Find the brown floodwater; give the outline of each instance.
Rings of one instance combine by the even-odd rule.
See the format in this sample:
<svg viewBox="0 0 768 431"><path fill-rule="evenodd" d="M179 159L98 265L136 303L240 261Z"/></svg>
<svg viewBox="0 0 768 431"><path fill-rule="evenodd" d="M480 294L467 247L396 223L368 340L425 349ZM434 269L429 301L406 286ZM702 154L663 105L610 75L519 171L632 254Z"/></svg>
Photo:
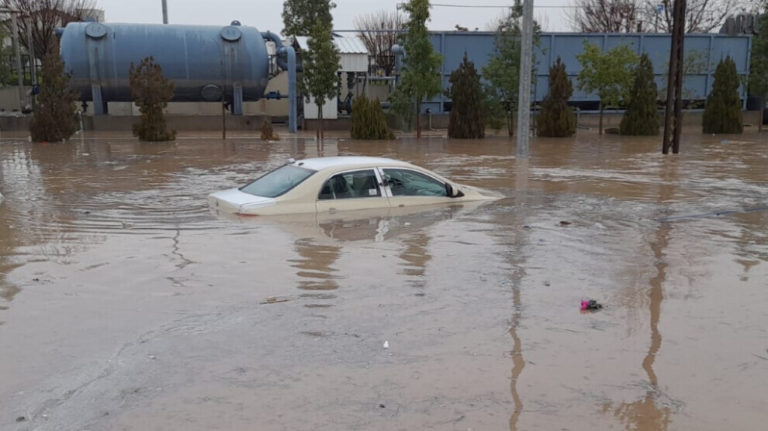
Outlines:
<svg viewBox="0 0 768 431"><path fill-rule="evenodd" d="M0 345L0 429L5 430L668 430L764 429L768 413L768 139L753 132L738 136L684 135L680 156L661 156L659 138L630 138L581 132L577 139L534 139L530 160L516 160L514 142L501 137L469 142L436 138L367 142L331 137L321 147L313 139L284 135L283 142L266 144L243 135L226 141L187 136L174 143L147 144L109 134L62 144L35 144L7 138L0 140ZM483 205L433 207L405 213L377 213L337 218L287 217L268 219L216 215L207 208L206 194L243 183L295 156L375 155L409 160L457 181L501 192L506 198ZM605 307L597 312L580 312L581 299L596 299Z"/></svg>

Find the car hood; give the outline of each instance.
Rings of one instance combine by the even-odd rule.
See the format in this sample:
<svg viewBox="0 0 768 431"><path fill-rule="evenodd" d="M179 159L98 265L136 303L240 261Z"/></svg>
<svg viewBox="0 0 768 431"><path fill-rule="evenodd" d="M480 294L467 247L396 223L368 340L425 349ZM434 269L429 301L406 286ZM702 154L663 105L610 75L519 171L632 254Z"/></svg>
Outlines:
<svg viewBox="0 0 768 431"><path fill-rule="evenodd" d="M210 206L215 209L222 209L236 213L243 214L248 214L255 209L273 205L277 201L273 198L263 197L250 194L243 192L237 188L233 188L210 194L208 198Z"/></svg>

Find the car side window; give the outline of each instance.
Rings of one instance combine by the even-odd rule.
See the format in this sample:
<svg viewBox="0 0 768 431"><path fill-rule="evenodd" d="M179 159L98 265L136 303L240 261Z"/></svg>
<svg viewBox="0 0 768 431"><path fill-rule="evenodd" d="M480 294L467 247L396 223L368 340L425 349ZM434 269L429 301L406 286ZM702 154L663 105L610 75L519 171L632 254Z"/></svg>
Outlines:
<svg viewBox="0 0 768 431"><path fill-rule="evenodd" d="M416 171L405 169L384 169L385 180L389 186L393 196L447 196L445 184L429 176Z"/></svg>
<svg viewBox="0 0 768 431"><path fill-rule="evenodd" d="M381 197L381 191L377 179L373 170L362 170L360 171L347 172L335 175L325 182L318 196L319 200L359 198Z"/></svg>

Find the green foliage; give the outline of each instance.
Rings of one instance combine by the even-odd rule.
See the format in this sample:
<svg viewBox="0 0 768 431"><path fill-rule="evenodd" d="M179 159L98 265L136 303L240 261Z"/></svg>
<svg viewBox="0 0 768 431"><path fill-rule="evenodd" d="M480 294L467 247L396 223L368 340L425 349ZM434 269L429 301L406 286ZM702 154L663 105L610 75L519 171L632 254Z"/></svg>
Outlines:
<svg viewBox="0 0 768 431"><path fill-rule="evenodd" d="M303 60L303 71L301 85L307 102L313 101L317 105L320 123L318 131L318 137L323 138L323 126L322 107L326 101L332 99L337 96L338 79L337 72L339 65L339 53L333 42L332 35L332 23L319 20L312 26L308 42L308 52L304 53Z"/></svg>
<svg viewBox="0 0 768 431"><path fill-rule="evenodd" d="M403 46L406 54L399 83L392 97L393 109L404 118L414 114L413 108L406 105L416 103L416 114L417 137L421 135L420 119L421 105L423 100L431 98L439 94L441 90L441 78L439 73L442 57L435 52L429 38L426 22L429 18L429 0L410 0L406 3L400 4L398 8L405 11L409 16L406 26L407 30L402 39Z"/></svg>
<svg viewBox="0 0 768 431"><path fill-rule="evenodd" d="M479 76L473 62L469 61L466 53L458 69L451 74L449 96L453 102L449 120L448 136L452 138L475 139L484 137L485 131L485 123L483 117L483 94Z"/></svg>
<svg viewBox="0 0 768 431"><path fill-rule="evenodd" d="M741 104L738 93L739 79L734 61L729 56L719 62L715 71L712 90L707 100L703 116L703 133L742 133L742 119Z"/></svg>
<svg viewBox="0 0 768 431"><path fill-rule="evenodd" d="M638 55L626 44L619 45L603 53L598 45L589 43L585 39L583 52L576 56L582 67L578 77L579 89L588 92L596 92L603 105L610 106L616 106L621 102L628 99L628 95L634 79L633 70L638 61Z"/></svg>
<svg viewBox="0 0 768 431"><path fill-rule="evenodd" d="M284 27L282 32L284 35L297 36L305 36L310 35L313 26L319 22L329 26L332 22L332 16L330 10L336 7L335 3L324 0L285 0L283 3L283 10L282 15Z"/></svg>
<svg viewBox="0 0 768 431"><path fill-rule="evenodd" d="M363 96L359 96L353 100L351 138L355 139L368 140L377 140L394 139L394 135L387 125L384 113L378 98L370 100Z"/></svg>
<svg viewBox="0 0 768 431"><path fill-rule="evenodd" d="M52 50L44 58L42 64L42 80L41 91L38 97L34 113L30 123L30 131L32 140L36 142L57 142L70 137L75 132L77 122L75 102L77 96L69 87L71 75L64 72L64 64L58 52Z"/></svg>
<svg viewBox="0 0 768 431"><path fill-rule="evenodd" d="M638 61L638 56L630 47L624 44L619 45L603 53L598 45L592 44L585 40L583 50L577 57L582 68L578 76L578 89L590 93L597 93L600 100L600 130L602 134L602 113L605 106L617 106L623 101L627 100L634 78L633 70Z"/></svg>
<svg viewBox="0 0 768 431"><path fill-rule="evenodd" d="M573 92L573 87L571 82L567 75L565 65L558 56L555 64L550 68L549 75L549 92L542 104L542 109L537 121L538 133L539 136L553 137L567 137L571 136L575 133L576 121L573 111L568 107L567 103Z"/></svg>
<svg viewBox="0 0 768 431"><path fill-rule="evenodd" d="M165 118L163 110L167 107L168 102L173 98L175 85L163 76L161 66L155 63L152 56L142 59L137 68L131 63L129 74L129 81L133 100L139 108L141 114L139 123L133 125L133 134L143 141L167 141L175 139L176 132L167 130Z"/></svg>
<svg viewBox="0 0 768 431"><path fill-rule="evenodd" d="M762 129L762 113L765 103L768 98L768 9L759 17L759 32L752 40L752 45L750 65L749 86L749 90L751 94L761 98L761 104L760 129ZM764 3L768 8L768 0Z"/></svg>
<svg viewBox="0 0 768 431"><path fill-rule="evenodd" d="M494 51L487 64L482 70L482 76L488 83L485 88L488 109L487 117L489 124L501 121L506 122L509 136L513 136L514 128L514 114L518 100L519 82L519 72L521 49L522 5L520 0L515 0L515 5L510 9L508 14L498 22L494 44ZM540 31L538 24L534 22L534 44L538 44L538 35Z"/></svg>
<svg viewBox="0 0 768 431"><path fill-rule="evenodd" d="M657 87L654 80L653 67L652 63L647 54L644 53L641 57L638 65L635 70L635 75L633 87L630 96L629 104L620 124L620 133L623 135L658 135L660 123L657 107Z"/></svg>

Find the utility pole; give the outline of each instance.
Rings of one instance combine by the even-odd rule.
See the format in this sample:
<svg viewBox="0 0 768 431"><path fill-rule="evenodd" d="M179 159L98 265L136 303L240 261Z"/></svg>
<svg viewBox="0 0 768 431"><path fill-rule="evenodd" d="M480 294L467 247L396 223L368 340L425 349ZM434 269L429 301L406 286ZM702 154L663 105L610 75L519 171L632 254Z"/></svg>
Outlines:
<svg viewBox="0 0 768 431"><path fill-rule="evenodd" d="M168 24L168 15L167 4L167 0L162 0L162 8L163 20L163 24Z"/></svg>
<svg viewBox="0 0 768 431"><path fill-rule="evenodd" d="M516 153L517 157L527 158L529 154L531 80L533 40L533 0L524 0L523 7L523 20L521 44L521 57L519 79L518 118L518 123L517 144Z"/></svg>
<svg viewBox="0 0 768 431"><path fill-rule="evenodd" d="M665 124L662 150L662 154L668 154L671 146L673 154L678 154L682 127L682 88L684 57L684 45L686 0L675 0L673 8L673 24L669 66L667 97L665 115Z"/></svg>

